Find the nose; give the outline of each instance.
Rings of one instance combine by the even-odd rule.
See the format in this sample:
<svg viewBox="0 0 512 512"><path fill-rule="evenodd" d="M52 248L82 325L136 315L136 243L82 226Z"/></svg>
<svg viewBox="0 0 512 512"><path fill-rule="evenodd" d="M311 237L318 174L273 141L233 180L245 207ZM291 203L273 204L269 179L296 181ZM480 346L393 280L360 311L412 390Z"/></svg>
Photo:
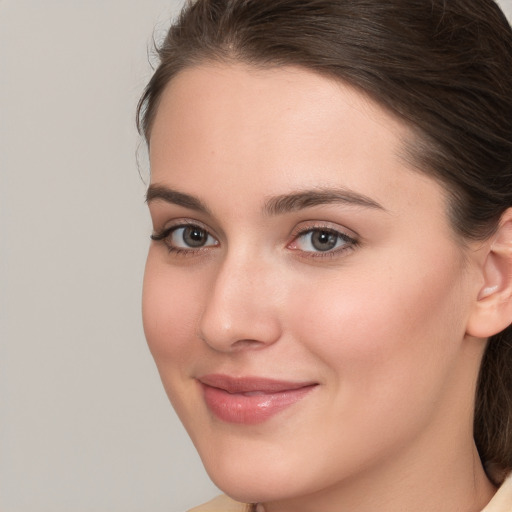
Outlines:
<svg viewBox="0 0 512 512"><path fill-rule="evenodd" d="M199 337L216 351L231 352L246 349L257 349L275 343L281 335L281 327L279 319L279 293L280 289L278 276L272 266L261 261L241 256L232 255L224 259L213 277L213 281L205 300L205 305L199 322Z"/></svg>

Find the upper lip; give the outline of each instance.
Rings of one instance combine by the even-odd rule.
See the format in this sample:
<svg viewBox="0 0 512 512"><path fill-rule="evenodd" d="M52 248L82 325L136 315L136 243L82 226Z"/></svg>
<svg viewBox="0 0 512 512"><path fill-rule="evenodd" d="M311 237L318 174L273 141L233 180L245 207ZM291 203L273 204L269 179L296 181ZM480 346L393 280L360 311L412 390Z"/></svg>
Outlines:
<svg viewBox="0 0 512 512"><path fill-rule="evenodd" d="M229 393L242 393L259 392L268 394L295 390L305 387L316 385L318 383L311 381L301 381L303 382L278 380L264 377L250 376L235 377L222 374L209 374L197 378L202 384L224 390Z"/></svg>

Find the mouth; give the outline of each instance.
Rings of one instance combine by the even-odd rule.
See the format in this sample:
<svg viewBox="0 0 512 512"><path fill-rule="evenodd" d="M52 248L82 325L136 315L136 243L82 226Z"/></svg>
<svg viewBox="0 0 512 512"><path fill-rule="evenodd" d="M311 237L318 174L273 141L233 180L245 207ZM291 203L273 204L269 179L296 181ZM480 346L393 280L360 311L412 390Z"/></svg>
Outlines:
<svg viewBox="0 0 512 512"><path fill-rule="evenodd" d="M264 422L285 409L300 401L319 384L315 382L294 382L277 380L258 377L245 377L235 378L227 375L213 374L202 376L198 380L202 388L204 400L210 412L219 419L228 423L252 425Z"/></svg>

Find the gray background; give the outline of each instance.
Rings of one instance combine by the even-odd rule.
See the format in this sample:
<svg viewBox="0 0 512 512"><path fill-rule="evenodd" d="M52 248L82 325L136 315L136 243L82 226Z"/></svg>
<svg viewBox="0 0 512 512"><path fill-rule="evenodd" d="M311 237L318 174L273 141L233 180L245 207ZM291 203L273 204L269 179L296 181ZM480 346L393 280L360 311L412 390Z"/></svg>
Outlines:
<svg viewBox="0 0 512 512"><path fill-rule="evenodd" d="M140 289L150 226L143 200L146 187L137 172L136 154L140 141L134 127L135 104L151 72L146 53L154 33L161 36L181 0L0 0L0 510L4 512L179 512L218 493L207 478L189 440L169 406L143 338L140 316ZM143 149L139 151L143 176L148 171ZM512 0L501 0L502 7L512 16Z"/></svg>

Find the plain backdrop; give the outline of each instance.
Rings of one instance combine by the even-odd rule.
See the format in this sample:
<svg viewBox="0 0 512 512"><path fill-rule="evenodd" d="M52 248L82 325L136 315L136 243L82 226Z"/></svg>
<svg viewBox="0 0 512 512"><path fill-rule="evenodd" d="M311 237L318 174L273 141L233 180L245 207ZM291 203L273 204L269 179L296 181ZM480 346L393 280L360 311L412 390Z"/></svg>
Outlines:
<svg viewBox="0 0 512 512"><path fill-rule="evenodd" d="M218 493L205 474L196 453L168 403L143 337L140 315L140 297L143 267L151 228L143 199L147 174L147 165L134 124L135 105L152 71L147 59L153 36L158 40L165 32L171 16L177 12L181 0L0 0L0 512L180 512ZM512 17L512 0L500 1L507 14Z"/></svg>

